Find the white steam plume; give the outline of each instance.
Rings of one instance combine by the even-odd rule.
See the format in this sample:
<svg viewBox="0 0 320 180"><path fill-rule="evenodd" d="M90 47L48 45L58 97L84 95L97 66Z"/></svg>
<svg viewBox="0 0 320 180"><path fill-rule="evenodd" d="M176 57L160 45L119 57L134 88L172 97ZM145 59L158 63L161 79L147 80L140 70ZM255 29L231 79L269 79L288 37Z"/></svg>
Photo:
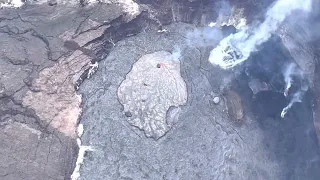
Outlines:
<svg viewBox="0 0 320 180"><path fill-rule="evenodd" d="M219 40L220 42L223 38L223 35L222 30L216 27L199 27L201 28L197 28L191 31L188 31L186 35L187 41L187 45L189 46L202 47L215 46L219 44Z"/></svg>
<svg viewBox="0 0 320 180"><path fill-rule="evenodd" d="M288 105L283 109L281 113L281 117L284 118L284 117L288 111L293 105L293 104L297 102L301 102L302 100L302 96L303 98L304 91L299 91L293 95L293 97Z"/></svg>
<svg viewBox="0 0 320 180"><path fill-rule="evenodd" d="M284 92L284 96L287 97L289 93L289 91L292 85L293 81L293 76L300 77L298 78L303 79L303 72L298 68L296 64L292 63L290 63L286 68L283 73L285 82L286 84ZM283 109L281 113L281 117L284 118L284 117L288 111L293 105L293 104L297 102L301 102L303 96L308 89L308 85L306 83L302 82L300 89L295 93L287 106Z"/></svg>
<svg viewBox="0 0 320 180"><path fill-rule="evenodd" d="M296 65L294 63L290 63L286 69L284 73L284 78L286 85L284 92L284 96L287 97L289 92L290 87L291 88L292 83L293 79L292 81L292 76L294 73L294 69Z"/></svg>
<svg viewBox="0 0 320 180"><path fill-rule="evenodd" d="M221 1L217 1L219 2L215 5L219 7L218 17L217 20L217 24L219 25L223 25L223 23L227 22L229 19L232 13L232 8L231 6L227 1L223 0Z"/></svg>
<svg viewBox="0 0 320 180"><path fill-rule="evenodd" d="M278 0L270 8L265 15L265 20L260 24L256 27L251 27L251 29L245 28L239 32L231 35L221 41L219 45L214 49L210 52L209 61L213 64L219 66L224 69L228 69L233 67L239 64L248 59L248 58L252 52L256 51L256 47L267 41L271 36L277 30L280 25L293 11L297 10L310 11L311 9L311 4L312 0Z"/></svg>
<svg viewBox="0 0 320 180"><path fill-rule="evenodd" d="M175 45L173 50L172 53L172 57L174 61L179 61L179 60L181 57L181 49L176 45Z"/></svg>

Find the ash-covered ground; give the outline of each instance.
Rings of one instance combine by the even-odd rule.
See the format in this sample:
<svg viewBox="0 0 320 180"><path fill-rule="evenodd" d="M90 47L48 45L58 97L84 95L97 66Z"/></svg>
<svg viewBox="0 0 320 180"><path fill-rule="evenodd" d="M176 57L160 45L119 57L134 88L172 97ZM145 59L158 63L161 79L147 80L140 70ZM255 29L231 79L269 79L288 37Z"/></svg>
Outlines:
<svg viewBox="0 0 320 180"><path fill-rule="evenodd" d="M309 39L308 33L292 25L291 18L267 41L251 54L247 61L231 70L223 70L208 61L210 52L224 38L239 31L244 22L253 24L260 20L271 1L220 1L208 0L170 1L126 0L97 2L93 1L27 1L20 4L7 0L0 11L0 148L0 179L8 180L31 179L94 179L239 179L318 179L320 175L320 161L318 116L319 78L316 72L318 68L318 43ZM306 86L308 87L301 98L301 102L295 102L282 119L281 112L291 101L295 93ZM299 73L291 75L292 85L287 89L287 70L293 64ZM317 16L312 14L314 19L304 22L304 27L316 26Z"/></svg>

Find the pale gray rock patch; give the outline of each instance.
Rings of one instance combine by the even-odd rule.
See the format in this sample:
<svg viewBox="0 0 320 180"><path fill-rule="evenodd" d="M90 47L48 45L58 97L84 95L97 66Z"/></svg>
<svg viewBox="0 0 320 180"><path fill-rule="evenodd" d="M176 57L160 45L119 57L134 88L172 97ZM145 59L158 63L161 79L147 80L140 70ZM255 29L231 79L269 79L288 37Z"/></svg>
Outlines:
<svg viewBox="0 0 320 180"><path fill-rule="evenodd" d="M142 56L133 66L131 71L126 76L125 80L123 81L118 89L118 94L119 100L124 107L124 111L127 114L131 114L127 119L132 126L135 126L144 131L145 135L152 138L157 139L161 137L170 130L171 124L167 124L166 114L170 107L176 107L183 105L187 102L187 91L186 84L180 74L180 61L174 60L171 53L164 51L160 51Z"/></svg>
<svg viewBox="0 0 320 180"><path fill-rule="evenodd" d="M269 89L268 85L264 82L262 82L258 79L253 79L249 81L248 85L249 87L252 91L254 95L260 92L261 91L265 91L269 90Z"/></svg>

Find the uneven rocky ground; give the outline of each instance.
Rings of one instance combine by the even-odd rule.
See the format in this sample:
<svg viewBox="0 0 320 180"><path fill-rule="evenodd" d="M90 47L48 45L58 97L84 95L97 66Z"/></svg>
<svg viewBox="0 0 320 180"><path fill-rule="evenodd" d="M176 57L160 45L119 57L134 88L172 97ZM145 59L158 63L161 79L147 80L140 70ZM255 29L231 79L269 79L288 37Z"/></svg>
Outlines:
<svg viewBox="0 0 320 180"><path fill-rule="evenodd" d="M253 100L247 77L241 72L226 91L222 91L227 78L235 74L215 68L207 61L210 51L216 44L195 39L189 34L199 31L199 27L204 26L217 19L230 25L239 26L241 17L250 22L261 15L261 10L269 5L272 1L229 1L233 11L218 11L222 6L216 1L197 0L181 1L141 0L136 3L132 1L112 1L100 4L92 4L88 1L71 1L67 3L59 1L29 1L19 9L5 8L0 10L0 173L0 179L10 180L29 179L69 179L75 167L81 160L77 159L79 148L89 146L93 149L85 153L84 162L80 169L80 179L258 179L318 179L320 166L319 145L316 134L318 111L319 77L314 73L318 68L317 43L301 42L303 49L291 49L288 45L295 31L285 26L280 31L280 38L271 39L257 55L252 56L252 61L260 59L273 52L275 60L287 57L286 52L290 54L312 82L308 92L302 103L295 104L284 120L278 115L287 102L280 93L274 91L258 92ZM233 28L225 27L216 42L236 30ZM80 122L84 128L83 135L75 130ZM214 103L216 95L220 97L220 103ZM76 142L81 135L81 144ZM301 59L309 59L306 64ZM284 52L278 49L287 48Z"/></svg>
<svg viewBox="0 0 320 180"><path fill-rule="evenodd" d="M85 47L93 48L91 42L103 35L105 29L109 27L112 20L120 17L124 12L119 5L110 5L106 7L90 8L80 8L61 6L50 6L44 3L43 5L27 6L20 9L4 9L0 11L1 61L0 70L1 78L0 85L1 89L0 93L1 136L1 179L68 179L73 170L78 150L75 139L76 135L75 130L80 113L81 95L76 94L76 88L85 71L85 76L94 69L95 54ZM65 43L70 41L74 43Z"/></svg>

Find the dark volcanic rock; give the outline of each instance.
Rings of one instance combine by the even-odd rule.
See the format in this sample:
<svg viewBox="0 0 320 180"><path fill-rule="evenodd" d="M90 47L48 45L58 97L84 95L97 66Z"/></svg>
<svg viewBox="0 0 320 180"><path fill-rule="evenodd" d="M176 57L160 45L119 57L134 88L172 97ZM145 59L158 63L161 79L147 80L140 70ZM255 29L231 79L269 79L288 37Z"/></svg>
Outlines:
<svg viewBox="0 0 320 180"><path fill-rule="evenodd" d="M92 49L93 41L103 35L104 30L109 27L109 23L124 13L118 5L111 5L95 8L89 8L80 10L75 7L68 7L60 6L52 7L45 4L41 5L28 5L20 9L4 9L0 11L0 76L0 121L1 135L0 144L1 148L0 159L0 179L12 179L16 180L23 179L69 179L74 167L78 149L76 145L76 126L81 109L80 107L81 99L77 95L74 88L75 83L84 72L92 69L90 64L95 54ZM80 46L73 49L68 49L63 46L65 41L75 41ZM101 20L101 14L106 16Z"/></svg>
<svg viewBox="0 0 320 180"><path fill-rule="evenodd" d="M312 112L309 108L310 100L306 99L303 103L293 107L292 113L284 120L279 117L265 116L280 112L285 104L279 103L279 99L271 99L277 97L272 94L268 96L258 96L255 102L251 101L252 96L245 94L250 91L246 81L245 87L237 89L243 102L243 111L241 123L237 122L230 118L225 110L227 102L220 102L219 106L211 103L217 92L213 92L212 89L219 89L220 81L213 79L209 81L210 74L204 73L208 68L213 75L219 74L219 70L210 67L207 61L206 50L185 45L186 39L182 36L196 27L181 23L175 23L169 26L163 26L169 33L158 33L156 29L149 29L133 37L118 42L105 60L101 61L100 68L92 79L85 81L80 90L83 94L85 104L81 122L85 128L85 133L82 139L84 143L93 146L96 150L88 153L88 156L81 172L81 179L185 179L290 179L294 177L313 179L317 179L320 173L316 170L319 166L319 160L314 158L319 156L318 148L312 118ZM181 73L188 86L188 103L176 113L178 118L170 131L158 140L149 139L137 128L130 125L123 114L122 107L117 98L117 90L120 84L135 62L143 55L162 50L173 51L175 45L181 48ZM252 112L251 109L255 106L266 108L271 105L278 112L272 110L266 114L256 111ZM302 110L300 115L294 114L298 109ZM240 109L236 104L234 113ZM266 103L265 98L269 99L271 104ZM275 43L271 39L270 44Z"/></svg>
<svg viewBox="0 0 320 180"><path fill-rule="evenodd" d="M309 91L301 103L295 103L285 119L280 119L279 112L287 102L283 95L283 83L281 74L282 60L287 58L304 57L295 49L286 50L279 38L273 39L266 43L271 49L263 49L253 55L246 67L250 69L234 81L231 87L224 87L227 79L237 76L211 66L208 61L208 54L221 38L237 31L233 26L239 18L247 17L248 22L254 21L254 16L264 13L262 9L274 1L251 1L230 0L230 9L220 10L222 6L229 7L220 1L202 0L139 0L139 6L133 1L123 1L111 0L109 4L101 3L95 6L86 1L71 1L62 6L62 1L29 1L21 9L1 9L0 16L0 179L8 180L31 179L69 179L74 168L79 146L91 146L94 151L78 153L85 155L80 179L252 179L319 179L319 145L316 138L311 107L311 97ZM128 118L140 116L144 106L136 115L133 110L125 112L117 93L120 85L141 57L159 51L165 51L172 54L172 60L181 65L180 73L187 86L187 104L171 106L165 116L167 130L153 139L146 136L147 126L140 128L129 122ZM187 33L199 31L198 26L204 26L218 18L222 12L222 16L231 15L234 20L223 27L218 38L202 47L191 42L195 39L188 39ZM248 73L251 78L257 78L267 83L270 91L259 91L253 101L248 82ZM153 70L165 73L155 78L166 76L162 82L169 84L176 81L170 69L161 63L153 64ZM319 101L319 78L315 74L315 102ZM303 70L307 72L314 61L310 60L308 66L302 66L304 61L296 61ZM76 132L76 127L79 122L84 125L84 132ZM135 87L153 88L147 81ZM274 54L272 61L277 63L267 64L269 54ZM319 117L319 105L315 104L315 118ZM161 124L152 125L153 121L148 120L156 132ZM170 87L161 90L175 92L175 87ZM216 96L221 97L219 104L213 103ZM150 99L142 97L141 103L149 103ZM229 95L223 93L224 88L235 94ZM281 36L282 42L288 42L287 36ZM151 107L147 112L155 113ZM140 125L148 121L140 120ZM162 91L154 94L166 94ZM169 101L175 97L168 96ZM76 93L81 93L83 99ZM82 115L78 120L81 111Z"/></svg>
<svg viewBox="0 0 320 180"><path fill-rule="evenodd" d="M58 4L57 0L48 0L48 5L50 6L54 6Z"/></svg>

